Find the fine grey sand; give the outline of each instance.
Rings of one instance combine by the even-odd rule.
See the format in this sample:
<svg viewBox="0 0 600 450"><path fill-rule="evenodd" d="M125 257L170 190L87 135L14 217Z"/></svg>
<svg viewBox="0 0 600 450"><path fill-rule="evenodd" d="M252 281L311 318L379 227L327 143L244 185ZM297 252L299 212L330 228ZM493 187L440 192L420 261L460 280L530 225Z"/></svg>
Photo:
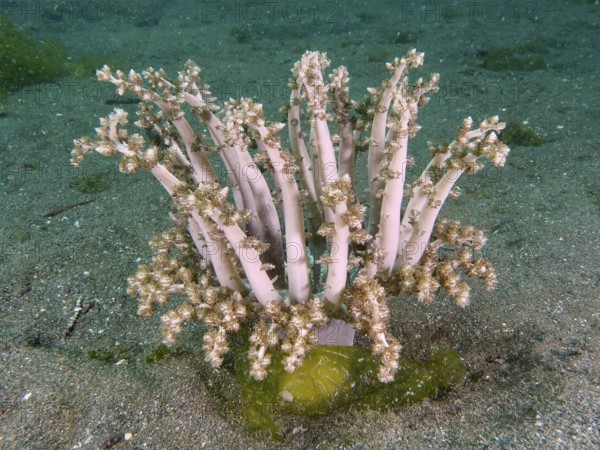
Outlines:
<svg viewBox="0 0 600 450"><path fill-rule="evenodd" d="M441 90L419 114L420 133L410 144L417 174L429 159L426 143L451 140L464 117L471 116L477 121L497 113L504 120L525 125L544 139L542 145L513 145L505 167L461 179L462 196L444 206L442 215L482 229L489 238L485 254L498 271L498 288L488 293L475 283L470 306L462 310L444 295L428 305L408 296L391 301L392 331L403 341L405 357L426 358L432 345L450 345L464 358L469 374L464 382L441 397L387 412L341 411L325 418L282 417L283 443L273 442L266 433L250 433L241 418L232 378L226 368L214 373L206 368L201 350L202 326L190 324L179 339L180 353L151 364L146 361L161 343L159 315L147 320L136 316L137 302L126 294L128 276L150 258L149 239L170 227L170 198L148 173L120 175L114 158L89 157L78 170L69 164L73 139L92 134L99 120L114 108L105 101L116 98L113 87L90 76L25 87L9 94L3 86L0 116L0 449L136 448L140 449L325 448L599 448L600 215L599 54L600 6L594 1L400 2L286 2L161 2L153 0L144 2L19 2L4 12L33 40L60 39L74 62L90 55L118 62L120 70L162 67L174 76L188 58L197 61L220 104L230 97L250 96L263 103L268 118L281 121L280 106L289 99L287 84L292 65L307 49L327 52L333 66L346 65L351 75L351 98L358 100L387 76L384 63L414 47L425 53L425 68L412 76L441 73ZM502 46L540 58L547 64L536 70L482 68L484 53ZM85 194L75 187L83 175L107 173L108 190ZM83 308L74 322L75 307ZM136 105L123 106L133 114Z"/></svg>

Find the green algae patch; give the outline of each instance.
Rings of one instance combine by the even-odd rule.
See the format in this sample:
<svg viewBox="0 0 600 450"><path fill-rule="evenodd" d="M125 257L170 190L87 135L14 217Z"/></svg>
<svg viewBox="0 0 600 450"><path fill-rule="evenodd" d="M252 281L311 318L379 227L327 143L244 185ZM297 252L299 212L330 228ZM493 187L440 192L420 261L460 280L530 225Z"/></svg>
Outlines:
<svg viewBox="0 0 600 450"><path fill-rule="evenodd" d="M538 134L532 129L518 122L509 121L505 129L501 133L501 137L502 141L512 148L518 146L526 146L531 147L544 145L548 141Z"/></svg>
<svg viewBox="0 0 600 450"><path fill-rule="evenodd" d="M115 347L111 348L105 348L107 349L100 348L92 349L87 351L87 356L89 359L99 361L105 363L111 364L115 364L122 360L128 360L131 356L130 352L127 348L119 347Z"/></svg>
<svg viewBox="0 0 600 450"><path fill-rule="evenodd" d="M18 28L12 24L6 16L0 16L0 82L12 88L17 88L24 85L52 81L59 77L69 74L73 71L73 64L69 61L66 49L57 40L51 39L40 43L28 37Z"/></svg>
<svg viewBox="0 0 600 450"><path fill-rule="evenodd" d="M99 193L108 190L110 187L110 181L108 175L104 172L94 172L84 176L75 180L72 180L68 185L82 193L90 194L95 193Z"/></svg>
<svg viewBox="0 0 600 450"><path fill-rule="evenodd" d="M359 347L319 346L309 352L302 367L290 374L283 369L280 354L274 354L269 374L263 381L256 381L250 376L245 347L234 350L234 355L237 377L241 385L245 408L242 413L251 431L266 430L275 441L282 438L276 418L281 415L298 415L314 417L349 409L358 410L387 410L436 396L462 382L467 373L464 365L457 353L448 348L435 349L430 360L423 362L401 358L394 382L385 384L379 382L376 375L379 362L368 350Z"/></svg>
<svg viewBox="0 0 600 450"><path fill-rule="evenodd" d="M76 62L69 57L67 50L62 43L55 39L49 39L42 41L35 40L27 35L18 27L11 22L7 16L0 15L0 84L3 89L0 96L0 102L5 101L7 94L17 91L25 86L40 83L53 82L62 77L71 76L79 79L83 79L94 76L95 70L101 67L103 63L119 65L120 59L101 54L85 56Z"/></svg>
<svg viewBox="0 0 600 450"><path fill-rule="evenodd" d="M357 398L354 404L357 408L388 410L394 407L414 403L425 399L438 397L443 392L461 383L467 375L466 367L456 352L448 348L443 347L433 350L431 359L425 362L400 359L399 368L394 381L389 384L380 384L379 388L375 389L361 398Z"/></svg>
<svg viewBox="0 0 600 450"><path fill-rule="evenodd" d="M180 355L185 352L179 347L175 347L171 348L166 346L165 344L161 344L145 357L145 362L148 364L155 364L160 362L170 357L175 357Z"/></svg>
<svg viewBox="0 0 600 450"><path fill-rule="evenodd" d="M368 351L359 347L337 346L318 346L308 354L303 366L292 373L283 371L277 381L277 395L284 403L283 410L303 415L316 416L329 412L335 404L354 397L353 389L357 388L361 380L365 381L375 376L378 363Z"/></svg>
<svg viewBox="0 0 600 450"><path fill-rule="evenodd" d="M480 52L478 59L479 66L485 69L495 71L528 71L543 70L548 68L547 62L540 56L537 53L541 50L537 44L531 43L513 47L503 47L484 50Z"/></svg>

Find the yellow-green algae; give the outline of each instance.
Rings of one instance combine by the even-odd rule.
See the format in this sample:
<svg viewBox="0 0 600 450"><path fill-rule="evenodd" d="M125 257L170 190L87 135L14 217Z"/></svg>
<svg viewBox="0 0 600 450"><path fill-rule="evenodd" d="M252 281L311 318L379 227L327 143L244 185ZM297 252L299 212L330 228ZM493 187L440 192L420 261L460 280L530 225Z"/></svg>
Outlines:
<svg viewBox="0 0 600 450"><path fill-rule="evenodd" d="M51 81L72 72L72 65L68 59L67 51L56 39L50 39L42 44L26 36L18 27L14 26L6 16L0 16L0 83L7 84L9 89L16 89L22 86L35 83Z"/></svg>
<svg viewBox="0 0 600 450"><path fill-rule="evenodd" d="M62 43L55 39L50 39L43 41L38 41L28 36L18 27L14 25L6 15L0 15L0 101L5 101L8 93L15 92L25 86L39 83L52 82L62 77L73 76L81 79L93 76L95 69L101 67L102 63L116 65L121 60L105 55L88 55L75 62L68 56L67 50Z"/></svg>
<svg viewBox="0 0 600 450"><path fill-rule="evenodd" d="M245 409L242 414L251 430L267 430L273 439L279 440L282 436L274 417L283 413L310 416L318 416L350 408L384 410L437 396L439 392L461 383L466 375L466 368L456 352L444 347L433 350L431 360L424 362L402 359L393 383L381 384L376 377L379 362L368 350L358 347L328 346L318 346L309 353L303 366L292 373L285 372L281 364L281 354L274 355L269 374L265 380L258 382L251 378L244 346L234 351L237 376L241 384Z"/></svg>

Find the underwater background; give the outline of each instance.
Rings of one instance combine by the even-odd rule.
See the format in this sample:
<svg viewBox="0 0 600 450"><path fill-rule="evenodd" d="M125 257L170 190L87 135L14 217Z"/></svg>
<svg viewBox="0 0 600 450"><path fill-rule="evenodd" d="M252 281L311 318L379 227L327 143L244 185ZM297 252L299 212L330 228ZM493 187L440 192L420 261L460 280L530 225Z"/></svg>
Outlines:
<svg viewBox="0 0 600 450"><path fill-rule="evenodd" d="M597 1L558 0L512 1L259 1L2 1L0 27L0 449L51 448L469 448L598 448L600 444L600 138L597 128L600 118L600 6ZM189 324L174 350L161 346L160 318L142 319L136 315L137 301L126 294L127 278L150 257L149 239L171 227L169 197L148 173L120 175L116 161L92 156L78 169L69 162L73 139L92 134L99 121L117 105L133 114L138 106L117 96L112 85L96 81L94 71L104 63L123 71L162 67L174 77L188 58L196 61L219 104L231 97L250 97L263 104L267 118L281 122L280 108L289 98L290 69L306 49L327 52L333 67L344 64L350 72L350 97L359 101L388 75L384 64L413 48L425 53L425 66L410 76L441 73L440 91L419 114L420 133L409 143L417 175L430 159L426 143L450 141L464 118L471 115L476 122L496 113L510 125L501 137L512 148L505 167L461 178L462 196L444 206L442 215L482 229L489 238L485 253L498 272L498 287L491 293L476 285L468 308L459 310L446 295L427 305L407 296L390 301L391 329L404 345L403 356L425 361L439 345L455 349L467 367L466 381L434 398L382 412L344 408L320 419L293 415L278 417L282 441L275 443L265 431L249 432L240 411L241 399L230 366L214 372L204 364L201 348L202 326Z"/></svg>

